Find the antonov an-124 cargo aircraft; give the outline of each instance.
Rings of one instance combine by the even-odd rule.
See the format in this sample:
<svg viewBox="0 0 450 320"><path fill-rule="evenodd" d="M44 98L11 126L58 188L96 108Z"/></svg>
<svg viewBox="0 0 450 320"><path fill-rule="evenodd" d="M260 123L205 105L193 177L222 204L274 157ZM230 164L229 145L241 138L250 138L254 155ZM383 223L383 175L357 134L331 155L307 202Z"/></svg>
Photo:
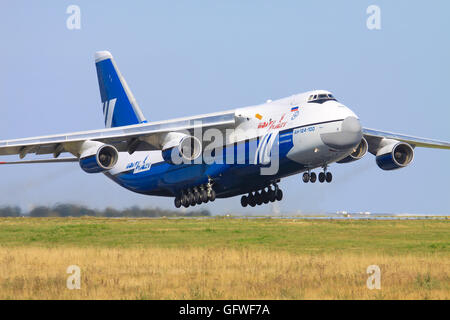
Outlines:
<svg viewBox="0 0 450 320"><path fill-rule="evenodd" d="M383 170L393 170L408 166L413 161L415 147L450 149L450 143L363 128L357 115L337 100L331 92L324 90L315 90L252 106L221 112L157 122L148 122L143 114L110 53L105 50L94 54L105 124L105 129L11 140L0 141L0 155L19 155L20 160L3 162L1 164L77 162L82 170L90 174L102 173L126 189L145 195L173 197L176 208L197 205L220 198L226 198L241 195L241 206L254 206L282 200L283 194L278 184L282 178L301 173L304 183L332 182L332 174L328 167L333 163L349 163L359 160L368 152L375 156L376 164ZM29 154L53 156L44 158L23 159ZM64 153L70 153L70 157L59 157Z"/></svg>

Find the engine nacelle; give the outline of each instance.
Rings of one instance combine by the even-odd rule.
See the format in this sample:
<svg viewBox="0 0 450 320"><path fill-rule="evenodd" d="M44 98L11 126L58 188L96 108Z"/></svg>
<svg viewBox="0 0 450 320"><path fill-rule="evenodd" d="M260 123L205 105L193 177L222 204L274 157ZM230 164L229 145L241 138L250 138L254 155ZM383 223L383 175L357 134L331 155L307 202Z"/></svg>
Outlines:
<svg viewBox="0 0 450 320"><path fill-rule="evenodd" d="M350 155L343 159L336 162L341 164L343 163L347 163L359 160L363 157L364 157L368 150L368 144L365 138L362 138L360 143L354 150Z"/></svg>
<svg viewBox="0 0 450 320"><path fill-rule="evenodd" d="M188 135L179 133L170 133L167 140L162 149L162 156L165 161L171 164L175 164L190 163L201 155L202 149L202 144L199 139L193 136Z"/></svg>
<svg viewBox="0 0 450 320"><path fill-rule="evenodd" d="M79 162L80 166L85 172L90 173L97 173L106 171L112 169L116 164L118 160L119 156L117 149L113 146L93 141L87 141L81 154Z"/></svg>
<svg viewBox="0 0 450 320"><path fill-rule="evenodd" d="M392 170L405 167L411 163L414 157L414 150L409 144L402 142L397 143L389 144L379 150L376 155L376 162L379 167L384 170Z"/></svg>

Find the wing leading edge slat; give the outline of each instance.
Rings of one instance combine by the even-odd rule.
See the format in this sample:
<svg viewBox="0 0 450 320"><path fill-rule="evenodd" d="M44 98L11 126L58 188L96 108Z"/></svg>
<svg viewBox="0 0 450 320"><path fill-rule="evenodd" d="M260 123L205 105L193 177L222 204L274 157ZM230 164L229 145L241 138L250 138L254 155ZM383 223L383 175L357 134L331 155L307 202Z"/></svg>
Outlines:
<svg viewBox="0 0 450 320"><path fill-rule="evenodd" d="M450 149L450 142L447 142L417 137L404 135L390 132L380 131L372 129L367 128L363 128L363 134L367 139L367 137L371 138L380 139L386 138L387 139L392 139L408 143L416 147L436 148L443 149Z"/></svg>

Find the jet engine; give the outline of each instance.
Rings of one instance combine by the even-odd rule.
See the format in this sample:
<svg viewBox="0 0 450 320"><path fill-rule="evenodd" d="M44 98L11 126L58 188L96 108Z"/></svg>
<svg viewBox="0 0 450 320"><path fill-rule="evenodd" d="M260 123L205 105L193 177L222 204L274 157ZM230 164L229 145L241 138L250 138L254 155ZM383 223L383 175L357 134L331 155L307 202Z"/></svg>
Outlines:
<svg viewBox="0 0 450 320"><path fill-rule="evenodd" d="M162 156L165 161L171 164L175 164L190 163L201 155L202 149L202 144L200 140L194 136L178 133L170 133L166 139L167 142L163 144L162 152Z"/></svg>
<svg viewBox="0 0 450 320"><path fill-rule="evenodd" d="M412 147L408 144L403 142L395 142L387 145L381 148L376 154L376 162L379 167L384 170L392 170L400 168L405 167L411 163L413 159L414 155L414 151Z"/></svg>
<svg viewBox="0 0 450 320"><path fill-rule="evenodd" d="M341 164L343 163L347 163L359 160L363 157L364 157L367 152L368 148L368 144L365 138L362 138L360 143L354 150L350 155L343 159L336 162Z"/></svg>
<svg viewBox="0 0 450 320"><path fill-rule="evenodd" d="M116 164L118 160L119 156L117 149L113 146L93 141L87 141L81 153L79 162L80 166L85 172L90 173L97 173L112 169Z"/></svg>

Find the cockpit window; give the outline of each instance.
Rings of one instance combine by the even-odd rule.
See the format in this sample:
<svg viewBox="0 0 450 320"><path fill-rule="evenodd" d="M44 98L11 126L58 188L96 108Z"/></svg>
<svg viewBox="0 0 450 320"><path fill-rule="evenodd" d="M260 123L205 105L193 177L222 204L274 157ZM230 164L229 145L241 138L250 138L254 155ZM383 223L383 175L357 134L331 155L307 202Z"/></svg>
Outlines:
<svg viewBox="0 0 450 320"><path fill-rule="evenodd" d="M310 95L308 99L308 103L323 103L330 100L337 101L333 95L331 94L324 93L320 94Z"/></svg>

